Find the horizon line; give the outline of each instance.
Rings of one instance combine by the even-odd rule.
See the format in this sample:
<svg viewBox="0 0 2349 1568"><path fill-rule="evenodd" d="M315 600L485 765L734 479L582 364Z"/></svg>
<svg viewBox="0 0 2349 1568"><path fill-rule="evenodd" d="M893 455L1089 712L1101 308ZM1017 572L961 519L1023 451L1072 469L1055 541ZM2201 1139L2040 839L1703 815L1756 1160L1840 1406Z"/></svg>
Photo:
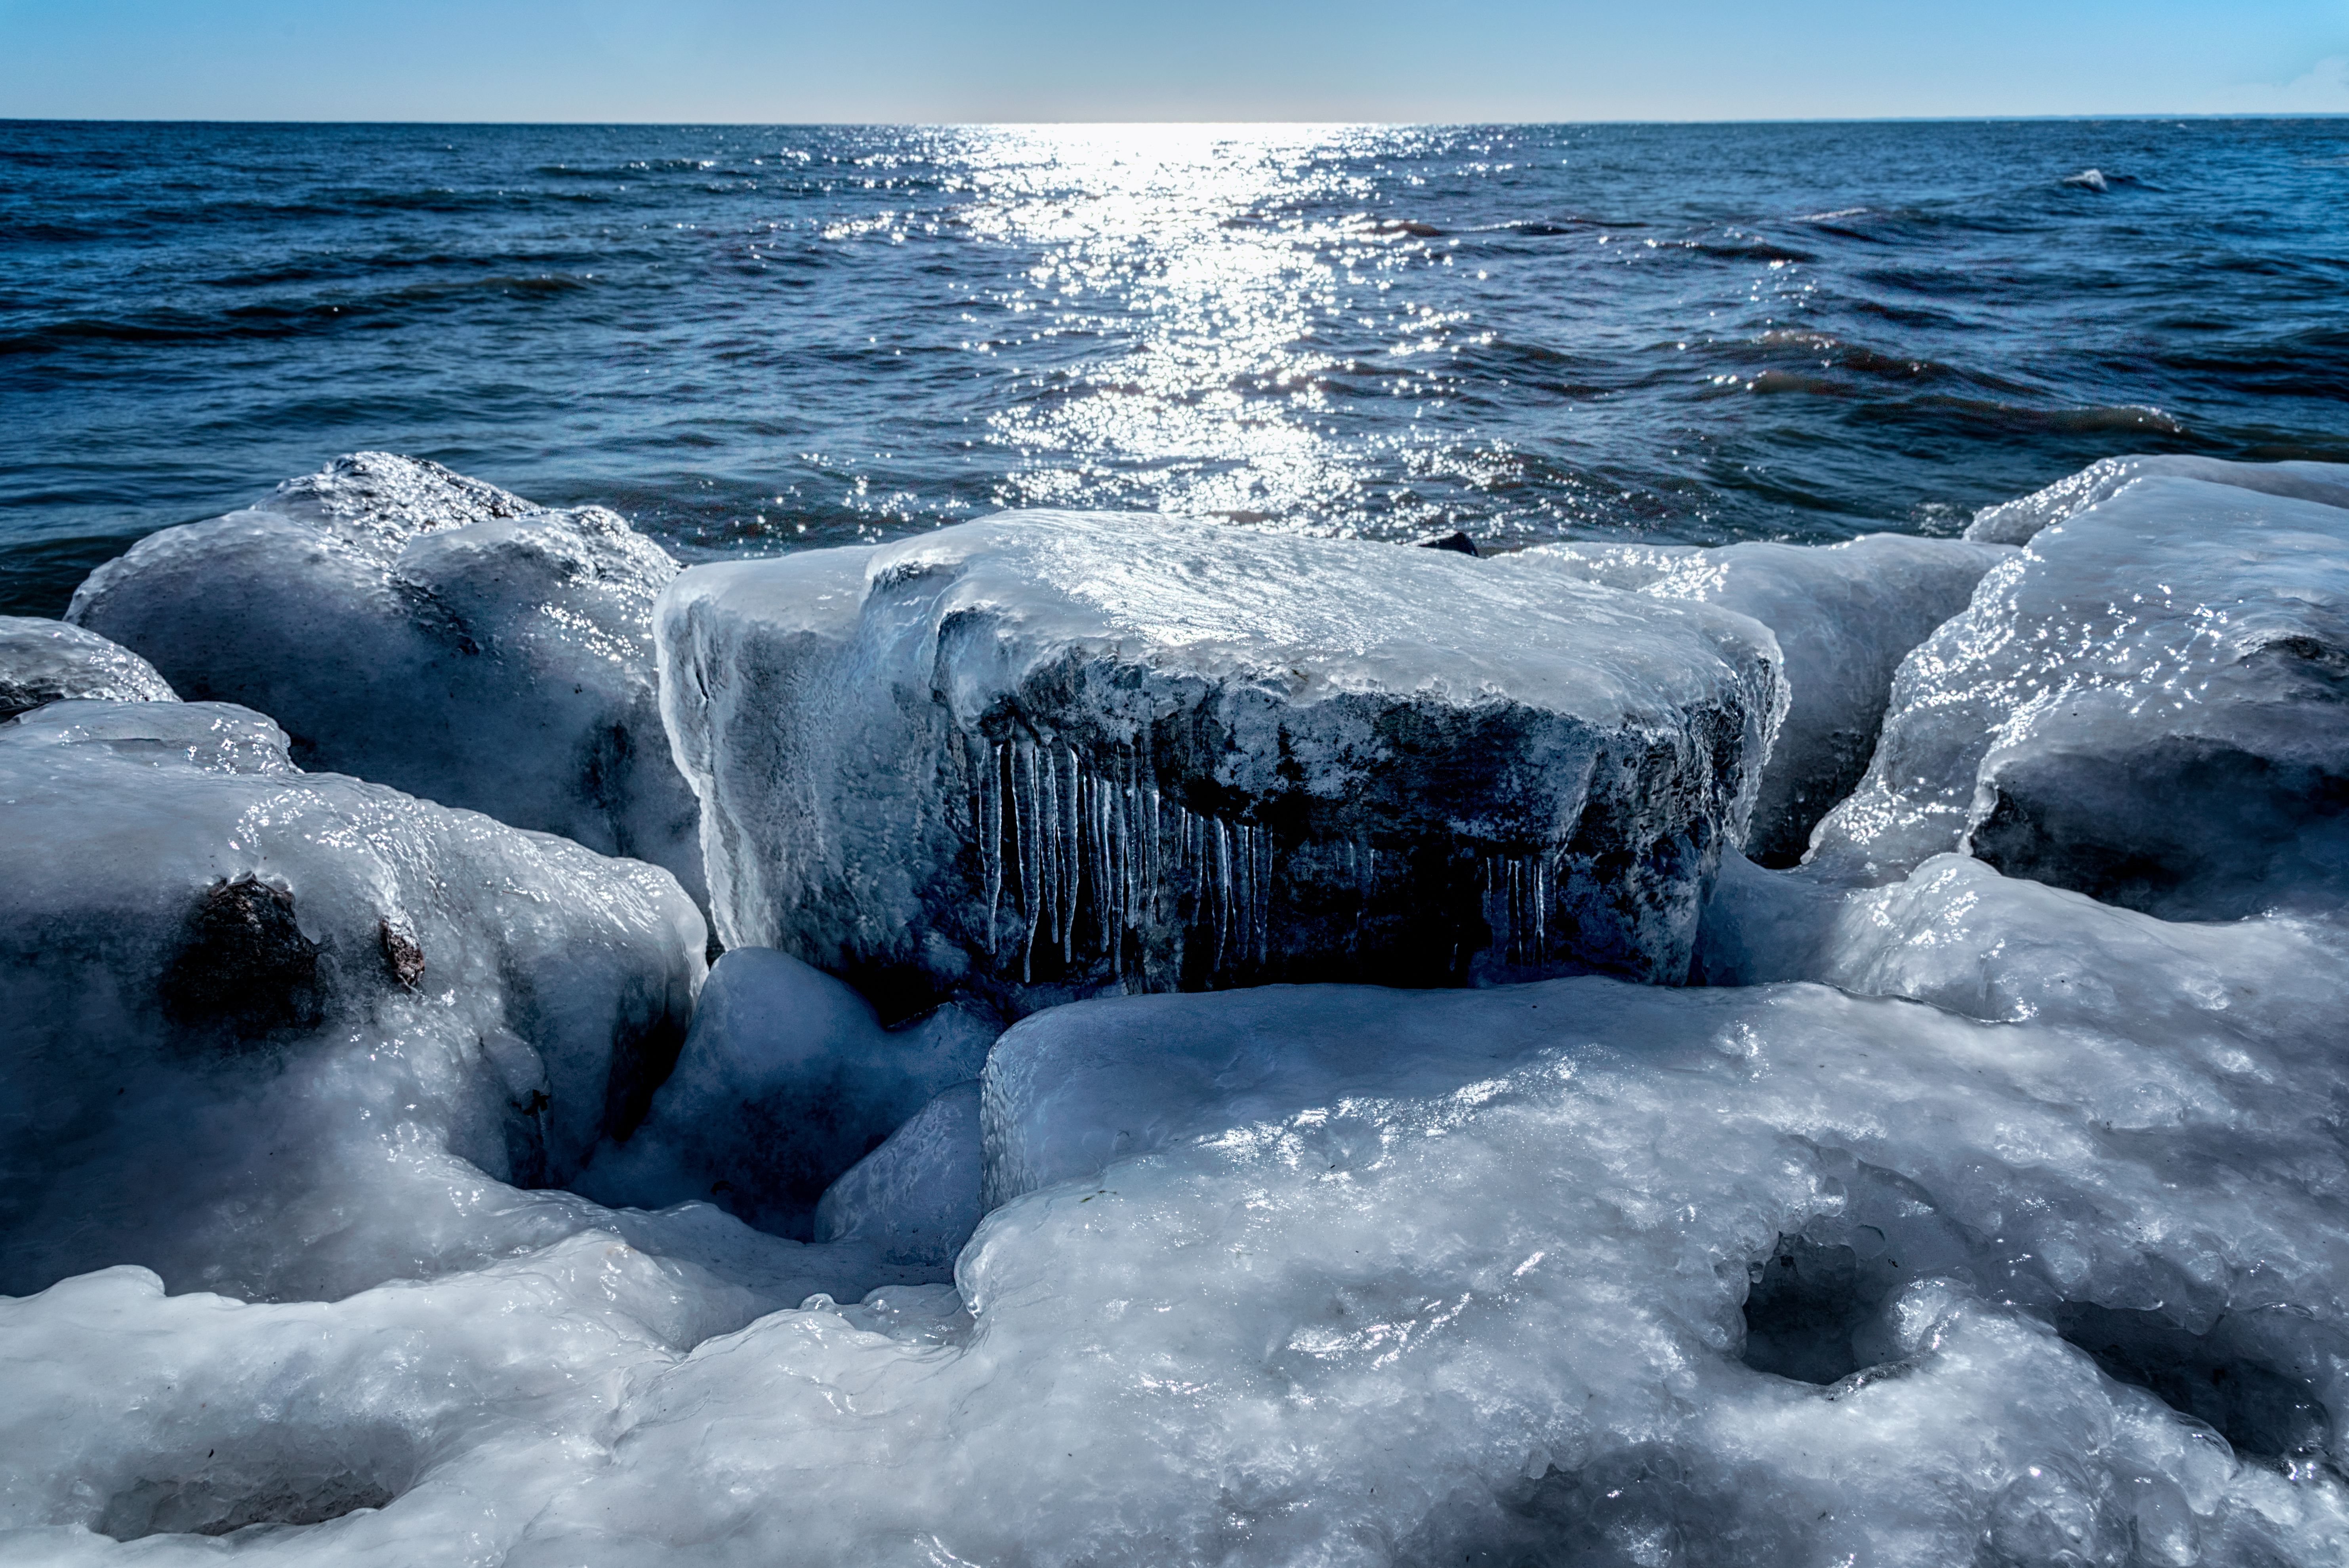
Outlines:
<svg viewBox="0 0 2349 1568"><path fill-rule="evenodd" d="M71 116L0 115L0 125L100 125L489 129L605 129L609 128L830 129L949 129L1030 128L1309 127L1393 129L1591 126L1662 126L1946 124L2189 120L2349 120L2349 110L2195 111L2062 112L2027 114L1830 116L1758 116L1667 119L1618 117L1548 119L1069 119L935 120L875 119L824 120L605 119L481 119Z"/></svg>

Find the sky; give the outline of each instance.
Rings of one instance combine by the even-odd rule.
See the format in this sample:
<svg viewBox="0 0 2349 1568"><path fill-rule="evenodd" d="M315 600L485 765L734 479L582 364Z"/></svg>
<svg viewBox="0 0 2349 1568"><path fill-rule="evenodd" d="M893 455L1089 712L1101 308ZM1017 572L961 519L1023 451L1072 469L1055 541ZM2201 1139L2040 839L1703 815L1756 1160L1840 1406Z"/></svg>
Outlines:
<svg viewBox="0 0 2349 1568"><path fill-rule="evenodd" d="M1517 121L2349 111L2349 0L0 0L0 118L792 123L856 121L1178 120Z"/></svg>

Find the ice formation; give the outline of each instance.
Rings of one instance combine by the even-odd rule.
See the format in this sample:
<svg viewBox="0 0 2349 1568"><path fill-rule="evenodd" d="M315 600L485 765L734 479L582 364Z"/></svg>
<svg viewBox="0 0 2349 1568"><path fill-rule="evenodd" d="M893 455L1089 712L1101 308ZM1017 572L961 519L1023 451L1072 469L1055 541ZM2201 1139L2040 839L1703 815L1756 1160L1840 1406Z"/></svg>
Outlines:
<svg viewBox="0 0 2349 1568"><path fill-rule="evenodd" d="M2284 901L2338 903L2349 865L2349 510L2182 478L2147 476L2036 535L2018 557L1991 571L1968 608L1909 656L1896 681L1881 741L1862 787L1819 826L1809 862L1826 874L1883 882L1938 852L1961 847L2005 870L2179 919L2230 918Z"/></svg>
<svg viewBox="0 0 2349 1568"><path fill-rule="evenodd" d="M557 1188L638 1119L677 1052L703 971L703 921L668 873L347 778L295 770L274 723L229 705L56 701L0 727L0 791L11 831L0 838L1 1137L8 1154L0 1199L0 1290L26 1293L88 1269L135 1263L179 1291L213 1290L254 1300L341 1296L388 1279L447 1274L594 1230L662 1248L741 1318L805 1294L906 1278L851 1250L802 1249L751 1232L705 1204L664 1214L614 1214Z"/></svg>
<svg viewBox="0 0 2349 1568"><path fill-rule="evenodd" d="M701 798L715 922L726 944L781 947L893 999L970 990L1018 1012L1074 994L1339 977L1437 984L1592 969L1671 981L1685 975L1698 911L1723 843L1741 841L1784 697L1775 642L1753 621L1700 603L1674 603L1439 552L1288 536L1146 515L1028 512L943 530L896 544L694 568L671 583L657 609L664 706L680 763Z"/></svg>
<svg viewBox="0 0 2349 1568"><path fill-rule="evenodd" d="M815 1211L815 1238L820 1242L866 1241L881 1247L885 1262L948 1268L981 1220L984 1159L978 1082L973 1079L944 1090L827 1190Z"/></svg>
<svg viewBox="0 0 2349 1568"><path fill-rule="evenodd" d="M1000 1025L970 1008L951 1003L897 1030L885 1029L866 999L846 984L781 952L737 947L714 965L674 1071L655 1096L643 1125L625 1143L606 1150L577 1190L609 1202L651 1208L694 1199L709 1200L765 1231L806 1240L826 1189L949 1086L976 1080Z"/></svg>
<svg viewBox="0 0 2349 1568"><path fill-rule="evenodd" d="M1967 540L2004 544L2025 544L2043 529L2106 500L2136 479L2157 476L2189 479L2349 508L2349 465L2304 460L2251 463L2182 455L2140 455L2106 459L2029 495L1980 511L1965 531Z"/></svg>
<svg viewBox="0 0 2349 1568"><path fill-rule="evenodd" d="M235 702L267 714L286 728L303 766L348 772L444 803L667 867L698 897L701 887L693 799L671 763L656 702L649 611L677 563L604 508L550 511L429 462L364 451L285 484L248 510L151 535L93 573L75 595L67 618L143 654L186 697Z"/></svg>
<svg viewBox="0 0 2349 1568"><path fill-rule="evenodd" d="M1501 558L1515 570L1555 570L1591 582L1665 598L1712 603L1752 616L1774 631L1783 654L1791 703L1763 773L1745 853L1766 866L1799 861L1819 817L1850 792L1868 768L1895 671L1904 656L1966 603L1977 582L2006 552L1996 546L1876 533L1828 548L1758 542L1718 547L1560 543L1539 546Z"/></svg>
<svg viewBox="0 0 2349 1568"><path fill-rule="evenodd" d="M33 617L0 616L0 722L51 701L71 698L131 701L177 701L176 693L144 659L93 633L64 622Z"/></svg>
<svg viewBox="0 0 2349 1568"><path fill-rule="evenodd" d="M1089 1002L1032 1016L1003 1039L1006 1064L1052 1038L1088 1056L1075 1092L1030 1098L990 1071L988 1128L1102 1128L1154 1101L1161 1130L996 1209L958 1262L957 1291L896 1289L849 1308L822 1299L709 1338L657 1258L577 1239L471 1274L316 1305L233 1306L116 1269L0 1308L14 1387L0 1429L16 1439L71 1418L94 1438L72 1455L28 1443L10 1507L20 1556L97 1557L89 1528L340 1516L240 1535L243 1551L315 1562L1047 1563L2330 1563L2349 1549L2349 1492L2331 1470L2344 1394L2343 1153L2328 1125L2304 1114L2338 1092L2339 934L2279 917L2218 939L1984 872L1937 888L1928 871L1882 940L1940 921L1945 996L1994 996L1999 1021L1806 985L1679 992L1595 977L1434 995L1314 986ZM1998 911L1966 918L2003 886L2075 931L2077 967L2135 983L2074 1008L2058 977L2002 949ZM2179 952L2292 991L2237 1016ZM209 1542L150 1535L153 1561L194 1560Z"/></svg>
<svg viewBox="0 0 2349 1568"><path fill-rule="evenodd" d="M652 1092L702 966L699 917L664 872L289 762L284 735L254 713L211 704L53 701L0 727L0 1558L12 1563L481 1563L532 1568L697 1564L1407 1565L2319 1568L2349 1560L2348 931L2324 838L2345 510L2154 473L2044 529L1903 665L1869 785L1912 813L1831 819L1812 865L1775 872L1724 852L1687 989L1594 975L1448 991L1321 984L1100 997L1032 1012L1006 1032L958 1007L892 1027L852 988L781 953L738 947L712 970L674 1072ZM977 811L868 742L1018 695L1023 715L1131 715L1155 680L1245 693L1252 649L1164 636L1089 686L1107 642L1067 635L1085 616L1175 626L1148 560L1093 559L1052 595L1018 597L948 531L916 547L806 557L807 579L698 573L679 580L667 648L702 717L676 736L702 786L795 802L846 783L911 820ZM1565 587L1585 626L1716 693L1694 646L1775 649L1753 621L1558 581L1557 568L1389 549L1411 604L1433 559L1475 678L1507 665L1475 631L1492 580ZM1205 586L1203 621L1242 603L1297 645L1317 591L1359 608L1371 692L1406 690L1392 602L1333 572L1301 585L1262 571ZM2149 793L2182 786L2145 758L2185 738L2233 764L2227 793L2171 799L2208 848L2179 860ZM2079 862L2017 851L2024 822L2070 844L2125 844L2168 880L2055 887ZM871 881L922 836L843 841L826 826L781 842ZM2242 918L2178 920L2250 885L2209 871L2231 852L2266 878ZM714 855L786 816L709 817ZM815 715L795 729L746 730L761 706ZM2297 798L2311 815L2282 839L2270 818Z"/></svg>

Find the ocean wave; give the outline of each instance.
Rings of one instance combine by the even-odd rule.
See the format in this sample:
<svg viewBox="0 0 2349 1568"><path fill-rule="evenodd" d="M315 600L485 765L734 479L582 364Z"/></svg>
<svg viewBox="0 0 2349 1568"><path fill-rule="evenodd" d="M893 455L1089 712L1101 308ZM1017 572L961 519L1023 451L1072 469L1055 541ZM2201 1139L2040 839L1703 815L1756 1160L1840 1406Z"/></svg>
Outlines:
<svg viewBox="0 0 2349 1568"><path fill-rule="evenodd" d="M621 497L667 540L733 539L842 543L1017 501L1273 512L1287 525L1382 533L1437 521L1495 540L1622 529L1658 538L1838 537L2002 499L2114 452L2337 447L2349 362L2337 301L2349 268L2327 157L2349 158L2349 128L2323 122L2198 122L2189 134L2121 123L1277 130L1123 145L1102 130L850 128L73 126L0 123L0 379L18 472L42 472L36 500L1 492L0 530L76 536L186 520L189 453L204 455L208 502L357 446L401 446L451 458L543 500ZM2104 193L2056 181L2093 167L2108 178Z"/></svg>

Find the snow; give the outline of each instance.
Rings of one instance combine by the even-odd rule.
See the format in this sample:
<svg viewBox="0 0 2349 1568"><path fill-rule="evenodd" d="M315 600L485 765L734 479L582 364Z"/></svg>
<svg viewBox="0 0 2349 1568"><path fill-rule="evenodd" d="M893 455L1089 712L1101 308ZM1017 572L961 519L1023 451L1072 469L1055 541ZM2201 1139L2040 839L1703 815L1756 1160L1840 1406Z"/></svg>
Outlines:
<svg viewBox="0 0 2349 1568"><path fill-rule="evenodd" d="M775 946L851 979L892 1007L959 990L1018 1013L1074 995L1331 977L1446 982L1596 969L1674 981L1686 971L1697 912L1723 843L1742 839L1783 697L1775 642L1751 620L1715 609L1525 573L1454 553L1288 536L1143 514L1023 512L882 546L692 568L665 591L657 614L665 711L680 764L701 799L714 921L727 945Z"/></svg>
<svg viewBox="0 0 2349 1568"><path fill-rule="evenodd" d="M77 593L67 618L142 654L186 696L239 703L268 714L288 730L303 765L352 773L429 799L665 866L698 897L701 881L692 798L671 765L657 711L648 614L677 563L605 509L546 510L429 462L364 451L284 485L246 511L154 534L94 573Z"/></svg>
<svg viewBox="0 0 2349 1568"><path fill-rule="evenodd" d="M616 1204L652 1208L694 1199L709 1200L764 1231L807 1240L824 1191L945 1089L977 1078L1000 1025L953 1003L896 1030L884 1029L870 1003L845 983L772 949L738 948L726 953L712 969L673 1073L655 1096L644 1124L574 1184L585 1194Z"/></svg>
<svg viewBox="0 0 2349 1568"><path fill-rule="evenodd" d="M1745 853L1765 865L1791 865L1800 859L1819 818L1858 783L1872 754L1895 670L1906 655L1965 604L1981 576L2009 552L1998 546L1874 533L1826 548L1754 542L1715 548L1568 542L1537 546L1500 559L1516 569L1558 571L1583 580L1672 600L1709 602L1753 617L1771 628L1784 655L1790 705L1764 771Z"/></svg>
<svg viewBox="0 0 2349 1568"><path fill-rule="evenodd" d="M1899 877L1932 854L1963 847L2000 868L2178 919L2230 918L2271 906L2335 903L2349 869L2349 717L2341 676L2349 659L2349 510L2193 480L2153 476L2050 528L1983 579L1970 606L1909 656L1896 680L1881 743L1859 789L1819 826L1808 862L1824 875L1879 882Z"/></svg>
<svg viewBox="0 0 2349 1568"><path fill-rule="evenodd" d="M63 622L33 617L0 616L0 721L61 697L133 701L177 701L172 689L144 659L95 634Z"/></svg>
<svg viewBox="0 0 2349 1568"><path fill-rule="evenodd" d="M2182 455L2137 455L2106 459L2029 495L1980 511L1964 533L1967 540L2006 544L2025 544L2043 529L2106 500L2136 479L2157 476L2189 479L2341 507L2349 507L2349 465L2304 460L2251 463Z"/></svg>
<svg viewBox="0 0 2349 1568"><path fill-rule="evenodd" d="M776 949L737 944L706 973L701 915L667 872L349 777L301 769L270 718L218 702L52 700L0 727L0 1559L15 1564L487 1563L523 1568L703 1564L1659 1564L2331 1565L2349 1558L2349 924L2328 853L2344 509L2153 473L2043 529L1902 663L1868 781L1794 870L1724 851L1688 914L1692 987L1592 974L1458 989L1298 983L1082 998L999 1024L963 1002L917 1016ZM1900 604L1911 568L1683 554L1507 562L1423 551L1267 552L1188 608L1155 521L1105 563L1029 519L981 551L961 534L678 579L661 639L679 763L709 797L769 804L705 816L721 920L828 856L839 880L882 881L894 843L838 830L954 808L909 786L905 739L1014 696L1030 723L1151 715L1163 689L1293 718L1248 624L1320 651L1314 679L1423 704L1483 679L1586 725L1632 693L1663 738L1703 693L1751 695L1823 599ZM1413 615L1474 629L1524 593L1578 612L1542 656L1470 638L1456 664L1413 649ZM1714 571L1784 589L1770 624L1651 590ZM2032 849L2031 828L2140 868L2125 886ZM870 812L783 829L843 779L874 786ZM2234 763L2220 794L2154 764L2182 743ZM1573 574L1665 571L1637 593L1577 583ZM1052 593L1010 591L1065 544Z"/></svg>

